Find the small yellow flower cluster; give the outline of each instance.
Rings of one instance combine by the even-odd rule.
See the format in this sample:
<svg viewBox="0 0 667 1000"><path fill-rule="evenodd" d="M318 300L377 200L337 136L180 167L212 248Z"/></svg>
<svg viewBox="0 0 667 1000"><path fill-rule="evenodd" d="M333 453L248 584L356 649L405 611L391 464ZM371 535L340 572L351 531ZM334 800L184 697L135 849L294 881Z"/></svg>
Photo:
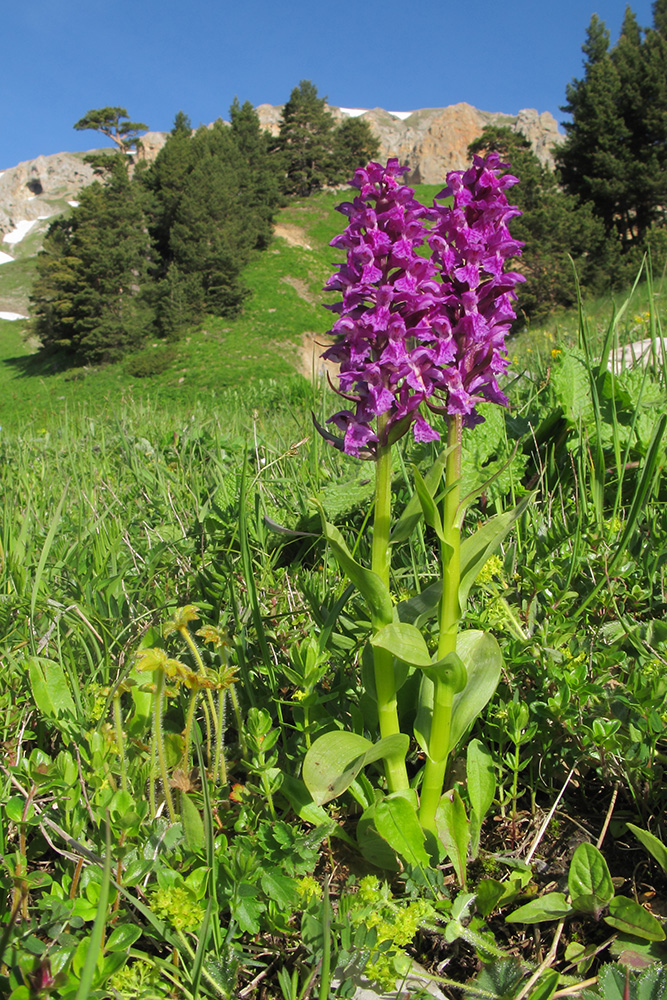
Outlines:
<svg viewBox="0 0 667 1000"><path fill-rule="evenodd" d="M191 892L183 886L172 886L164 888L158 888L151 897L152 909L157 916L171 924L175 929L184 932L195 932L199 927L204 916L204 911Z"/></svg>
<svg viewBox="0 0 667 1000"><path fill-rule="evenodd" d="M493 554L485 563L479 573L477 579L478 584L483 585L490 584L494 578L501 578L503 573L503 564L499 555Z"/></svg>
<svg viewBox="0 0 667 1000"><path fill-rule="evenodd" d="M307 903L314 899L318 900L322 898L323 892L322 887L311 874L300 879L297 884L297 890L302 900Z"/></svg>

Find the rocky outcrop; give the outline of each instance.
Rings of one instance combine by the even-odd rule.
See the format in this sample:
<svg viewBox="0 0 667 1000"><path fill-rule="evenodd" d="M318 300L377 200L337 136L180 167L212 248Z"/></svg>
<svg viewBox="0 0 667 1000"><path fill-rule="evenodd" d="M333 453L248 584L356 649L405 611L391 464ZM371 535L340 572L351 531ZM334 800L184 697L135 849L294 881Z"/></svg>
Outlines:
<svg viewBox="0 0 667 1000"><path fill-rule="evenodd" d="M444 108L422 109L409 113L389 112L380 108L365 111L331 107L330 111L338 122L354 114L367 121L380 143L379 159L395 156L410 166L409 181L413 183L444 183L448 171L465 167L468 162L467 146L479 135L486 124L504 125L524 134L543 163L553 164L553 149L561 137L555 119L547 112L541 114L532 109L525 109L514 115L481 111L464 102ZM62 211L68 202L75 201L80 190L95 179L94 169L83 161L84 154L61 153L25 162L0 174L0 235L9 233L20 223L29 220L45 219ZM147 132L143 137L139 156L151 162L167 140L167 133ZM274 135L278 133L282 107L265 104L256 109L263 127Z"/></svg>
<svg viewBox="0 0 667 1000"><path fill-rule="evenodd" d="M546 165L553 166L554 146L562 139L555 119L549 112L539 113L533 109L523 109L516 115L481 111L466 103L460 103L445 108L419 109L407 115L389 112L380 108L364 111L343 109L334 107L328 108L338 121L352 115L366 121L380 142L379 160L394 156L411 167L408 178L411 183L444 183L448 170L463 169L469 162L468 145L479 136L486 124L502 125L525 135L539 159ZM260 105L257 110L262 126L277 135L282 106Z"/></svg>
<svg viewBox="0 0 667 1000"><path fill-rule="evenodd" d="M42 219L63 211L63 202L75 199L78 192L95 178L92 166L83 162L83 154L60 153L49 156L41 156L34 160L22 162L13 168L0 173L0 233L7 233L22 221Z"/></svg>

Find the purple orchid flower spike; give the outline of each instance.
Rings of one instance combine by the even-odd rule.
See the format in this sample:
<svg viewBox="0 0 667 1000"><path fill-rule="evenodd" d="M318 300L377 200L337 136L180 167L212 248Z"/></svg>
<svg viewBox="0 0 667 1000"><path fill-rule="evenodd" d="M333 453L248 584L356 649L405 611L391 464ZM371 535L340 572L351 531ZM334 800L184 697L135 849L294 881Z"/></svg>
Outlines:
<svg viewBox="0 0 667 1000"><path fill-rule="evenodd" d="M520 254L522 245L511 237L506 223L520 211L507 203L505 192L516 180L493 152L484 160L476 156L470 170L449 173L442 197L453 197L452 207L423 207L402 180L408 168L391 158L385 167L373 162L356 171L352 184L361 192L354 200L337 207L349 220L346 230L330 243L346 250L346 259L324 287L342 292L342 300L329 308L339 316L331 331L339 339L322 357L340 364L338 390L349 404L328 420L344 435L338 439L327 433L340 449L359 458L374 458L378 445L390 444L411 429L417 442L440 439L423 411L462 416L469 426L482 420L475 407L484 400L508 405L497 381L508 368L504 342L514 316L515 285L524 280L521 274L503 272L507 259ZM417 253L426 243L431 248L430 260ZM381 442L378 437L377 418L384 414Z"/></svg>

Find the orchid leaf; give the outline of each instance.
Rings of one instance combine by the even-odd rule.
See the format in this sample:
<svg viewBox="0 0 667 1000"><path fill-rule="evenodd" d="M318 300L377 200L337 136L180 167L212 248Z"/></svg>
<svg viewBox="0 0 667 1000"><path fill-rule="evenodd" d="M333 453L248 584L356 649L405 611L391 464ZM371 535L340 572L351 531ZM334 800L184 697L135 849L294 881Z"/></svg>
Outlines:
<svg viewBox="0 0 667 1000"><path fill-rule="evenodd" d="M337 562L342 570L364 598L374 619L379 622L386 624L391 623L393 616L393 606L389 590L378 575L364 567L354 559L342 535L335 526L326 521L322 508L319 507L322 520L323 533L333 552Z"/></svg>
<svg viewBox="0 0 667 1000"><path fill-rule="evenodd" d="M436 614L442 595L442 581L438 580L424 589L421 593L415 595L407 600L400 602L397 606L397 612L399 620L419 627L430 618Z"/></svg>
<svg viewBox="0 0 667 1000"><path fill-rule="evenodd" d="M464 539L461 545L461 573L459 589L459 606L464 609L469 592L483 566L498 548L509 532L516 521L524 512L535 495L531 494L525 497L513 508L500 514L486 522L482 527Z"/></svg>
<svg viewBox="0 0 667 1000"><path fill-rule="evenodd" d="M388 650L397 658L405 663L420 667L426 667L431 666L431 657L421 632L415 626L405 623L393 623L378 630L371 638L371 645Z"/></svg>
<svg viewBox="0 0 667 1000"><path fill-rule="evenodd" d="M457 745L493 695L499 681L502 665L502 654L495 638L491 634L476 630L470 630L457 634L457 654L461 661L467 676L465 687L454 694L450 735L450 751ZM434 681L425 673L421 685L418 710L414 727L415 737L425 753L430 744L430 734L434 697Z"/></svg>
<svg viewBox="0 0 667 1000"><path fill-rule="evenodd" d="M464 804L458 791L454 789L445 793L440 800L435 817L438 835L445 847L455 870L459 883L464 890L466 886L466 875L467 855L470 838L470 826Z"/></svg>
<svg viewBox="0 0 667 1000"><path fill-rule="evenodd" d="M422 508L418 493L415 491L402 514L394 526L390 538L390 544L395 544L404 541L409 538L422 516ZM422 480L430 496L434 497L440 487L449 449L445 448L439 454L434 463Z"/></svg>
<svg viewBox="0 0 667 1000"><path fill-rule="evenodd" d="M450 737L450 751L458 744L472 724L481 713L494 693L499 681L503 662L502 653L495 637L488 633L478 630L469 630L459 633L457 640L457 651L466 668L467 682L465 689L454 696Z"/></svg>
<svg viewBox="0 0 667 1000"><path fill-rule="evenodd" d="M430 868L430 860L425 847L425 834L419 822L414 805L401 795L396 795L382 800L376 805L374 816L375 827L378 833L393 849L402 858L411 866Z"/></svg>
<svg viewBox="0 0 667 1000"><path fill-rule="evenodd" d="M425 523L434 530L441 542L445 541L444 531L440 514L436 503L418 469L413 466L413 471L415 486L424 517Z"/></svg>
<svg viewBox="0 0 667 1000"><path fill-rule="evenodd" d="M409 746L409 738L407 734L397 734L386 737L374 744L361 735L344 731L335 731L325 734L316 740L306 754L303 767L303 780L315 804L320 806L342 794L355 779L363 767L375 761L400 754L405 756Z"/></svg>
<svg viewBox="0 0 667 1000"><path fill-rule="evenodd" d="M425 675L435 681L439 681L451 687L456 694L464 690L467 683L467 673L465 665L459 655L454 652L422 669Z"/></svg>

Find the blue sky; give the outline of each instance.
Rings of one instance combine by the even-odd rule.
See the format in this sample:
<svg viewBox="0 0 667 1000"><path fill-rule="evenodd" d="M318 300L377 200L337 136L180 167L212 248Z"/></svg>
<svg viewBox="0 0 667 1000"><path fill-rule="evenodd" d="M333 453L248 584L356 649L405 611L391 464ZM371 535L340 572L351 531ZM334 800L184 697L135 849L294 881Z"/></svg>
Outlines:
<svg viewBox="0 0 667 1000"><path fill-rule="evenodd" d="M593 11L605 21L615 43L625 10L625 0L423 0L419 5L401 0L367 0L356 7L316 0L125 0L28 0L6 4L2 16L2 110L0 114L0 170L41 154L87 149L99 144L94 133L76 133L71 126L91 108L117 104L154 130L170 130L176 111L185 110L195 126L226 116L234 96L257 103L283 104L301 79L311 79L331 103L341 106L409 110L467 102L483 110L515 113L526 106L552 112L560 122L566 84L582 70L581 45ZM651 0L637 0L630 4L641 26L651 25Z"/></svg>

